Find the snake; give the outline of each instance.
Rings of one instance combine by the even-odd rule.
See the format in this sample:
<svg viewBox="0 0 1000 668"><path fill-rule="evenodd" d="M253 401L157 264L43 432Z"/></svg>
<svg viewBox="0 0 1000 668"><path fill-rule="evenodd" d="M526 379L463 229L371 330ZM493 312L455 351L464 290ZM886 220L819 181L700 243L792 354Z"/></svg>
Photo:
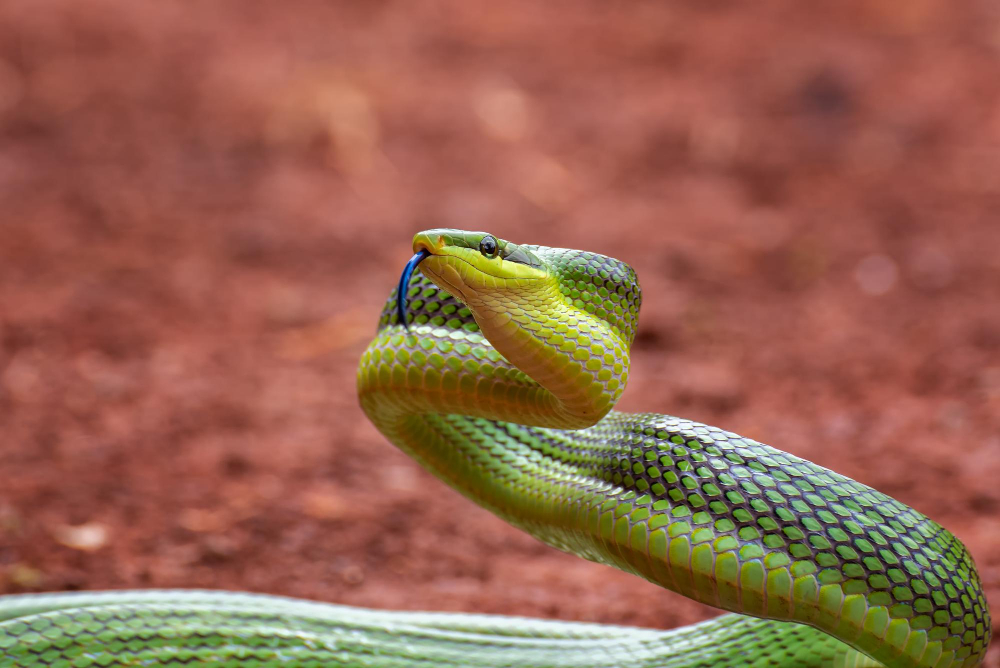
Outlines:
<svg viewBox="0 0 1000 668"><path fill-rule="evenodd" d="M626 413L613 410L627 383L642 294L635 271L626 263L597 253L516 243L482 232L432 228L413 236L413 256L383 307L375 335L360 358L356 388L362 410L387 439L460 494L554 548L633 574L726 613L680 629L664 630L474 614L374 610L257 594L195 590L76 592L0 596L0 667L96 668L108 666L310 668L341 666L376 668L600 668L839 667L940 668L982 665L992 630L982 583L968 550L952 533L909 506L827 468L723 429L667 415ZM385 485L374 465L370 485Z"/></svg>

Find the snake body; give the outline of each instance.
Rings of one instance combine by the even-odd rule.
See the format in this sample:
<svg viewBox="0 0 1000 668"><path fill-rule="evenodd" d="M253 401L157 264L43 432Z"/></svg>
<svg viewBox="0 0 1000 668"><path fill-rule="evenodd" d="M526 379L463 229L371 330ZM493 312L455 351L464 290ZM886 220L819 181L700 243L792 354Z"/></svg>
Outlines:
<svg viewBox="0 0 1000 668"><path fill-rule="evenodd" d="M634 270L624 263L595 253L514 244L481 232L429 230L414 237L414 260L398 292L385 304L377 333L358 365L358 393L363 410L385 436L442 480L480 505L558 549L638 575L675 592L733 613L671 632L478 615L373 611L258 595L200 591L49 594L0 597L0 666L80 668L91 666L348 666L416 668L420 666L626 667L821 666L955 667L980 665L988 647L991 621L978 574L965 546L947 530L904 504L811 462L721 429L665 415L620 413L611 410L626 385L641 296Z"/></svg>

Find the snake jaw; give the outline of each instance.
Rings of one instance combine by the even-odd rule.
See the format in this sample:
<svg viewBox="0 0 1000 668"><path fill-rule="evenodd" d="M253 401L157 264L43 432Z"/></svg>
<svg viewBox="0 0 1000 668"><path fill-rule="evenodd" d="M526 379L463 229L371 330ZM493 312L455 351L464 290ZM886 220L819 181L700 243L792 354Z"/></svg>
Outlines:
<svg viewBox="0 0 1000 668"><path fill-rule="evenodd" d="M407 296L409 282L416 267L431 254L426 248L421 248L406 264L401 275L397 290L396 299L396 303L399 323L409 332L406 309L407 305Z"/></svg>

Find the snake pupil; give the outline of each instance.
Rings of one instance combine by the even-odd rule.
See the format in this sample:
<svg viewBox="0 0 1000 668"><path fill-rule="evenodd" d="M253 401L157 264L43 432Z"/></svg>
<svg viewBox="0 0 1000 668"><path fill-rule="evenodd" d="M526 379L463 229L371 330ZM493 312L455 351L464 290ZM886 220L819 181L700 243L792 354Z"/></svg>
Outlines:
<svg viewBox="0 0 1000 668"><path fill-rule="evenodd" d="M491 235L487 235L480 241L479 248L482 255L490 259L497 257L498 245L496 239Z"/></svg>

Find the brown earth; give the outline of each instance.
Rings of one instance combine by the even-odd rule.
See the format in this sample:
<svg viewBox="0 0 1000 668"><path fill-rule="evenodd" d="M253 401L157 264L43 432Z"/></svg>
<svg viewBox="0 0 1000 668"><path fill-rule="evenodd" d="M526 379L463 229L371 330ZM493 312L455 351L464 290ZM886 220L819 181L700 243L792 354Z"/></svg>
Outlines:
<svg viewBox="0 0 1000 668"><path fill-rule="evenodd" d="M353 369L418 229L435 225L487 230L512 240L599 250L635 265L647 295L624 409L668 412L724 426L822 463L898 497L953 529L973 551L995 608L1000 600L1000 12L987 0L572 2L351 2L224 0L208 3L48 0L7 0L0 10L0 592L155 587L208 587L271 592L374 607L479 611L669 627L707 617L711 611L620 573L547 549L455 495L386 443L356 407Z"/></svg>

